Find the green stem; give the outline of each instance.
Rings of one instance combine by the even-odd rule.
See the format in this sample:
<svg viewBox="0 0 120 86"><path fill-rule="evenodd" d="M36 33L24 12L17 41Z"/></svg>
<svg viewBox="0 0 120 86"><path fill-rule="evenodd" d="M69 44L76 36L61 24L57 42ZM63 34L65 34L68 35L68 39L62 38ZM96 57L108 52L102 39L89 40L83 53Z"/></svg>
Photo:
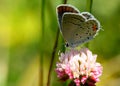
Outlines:
<svg viewBox="0 0 120 86"><path fill-rule="evenodd" d="M87 0L86 5L86 10L91 13L92 11L92 6L93 0Z"/></svg>
<svg viewBox="0 0 120 86"><path fill-rule="evenodd" d="M86 10L91 13L92 12L92 8L93 0L87 0L86 3ZM89 43L86 43L85 45L88 49L89 47Z"/></svg>
<svg viewBox="0 0 120 86"><path fill-rule="evenodd" d="M59 35L60 32L58 27L55 43L53 49L52 56L50 64L49 72L48 73L48 77L47 86L50 86L51 74L54 61L55 57L55 55L57 48ZM68 3L67 2L67 0L64 0L64 4Z"/></svg>
<svg viewBox="0 0 120 86"><path fill-rule="evenodd" d="M63 0L63 4L67 4L67 0Z"/></svg>
<svg viewBox="0 0 120 86"><path fill-rule="evenodd" d="M58 43L59 34L60 32L58 27L56 38L53 50L52 55L50 66L48 74L48 79L47 86L50 86L50 80L51 76L52 68L54 61L56 51Z"/></svg>
<svg viewBox="0 0 120 86"><path fill-rule="evenodd" d="M45 25L44 12L45 6L44 8L45 4L45 0L42 0L41 7L41 22L42 26L41 27L42 31L41 35L42 34L40 37L41 39L39 43L41 44L42 41L43 43L42 42L43 46L41 46L39 47L40 57L40 82L39 86L43 86L43 71L44 73L43 69L44 71L43 66L43 57L44 53L43 55L44 52L43 47L44 49L44 33Z"/></svg>

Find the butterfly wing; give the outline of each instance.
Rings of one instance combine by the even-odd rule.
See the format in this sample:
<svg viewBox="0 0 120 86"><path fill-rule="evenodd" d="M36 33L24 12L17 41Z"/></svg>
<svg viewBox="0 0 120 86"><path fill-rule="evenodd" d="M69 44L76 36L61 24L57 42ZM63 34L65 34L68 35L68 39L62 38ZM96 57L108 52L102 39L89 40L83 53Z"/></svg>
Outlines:
<svg viewBox="0 0 120 86"><path fill-rule="evenodd" d="M57 12L59 27L64 39L68 42L68 46L73 47L79 46L78 45L88 41L94 38L99 30L100 30L100 24L97 19L95 19L93 15L87 12L84 12L80 13L78 9L73 6L67 4L67 5L65 4L60 5L58 6L56 12L57 10Z"/></svg>
<svg viewBox="0 0 120 86"><path fill-rule="evenodd" d="M100 25L99 21L94 18L95 19L91 19L86 22L84 28L85 26L88 31L89 36L93 36L94 37L100 29Z"/></svg>
<svg viewBox="0 0 120 86"><path fill-rule="evenodd" d="M94 19L94 16L88 12L84 12L80 13L88 20L90 19Z"/></svg>
<svg viewBox="0 0 120 86"><path fill-rule="evenodd" d="M80 14L72 13L66 13L63 15L62 24L62 30L61 28L62 34L64 38L68 43L70 47L74 47L81 43L82 43L82 35L84 31L83 28L84 30L84 22L86 21L85 17Z"/></svg>
<svg viewBox="0 0 120 86"><path fill-rule="evenodd" d="M68 13L79 13L79 10L73 6L66 4L62 4L58 6L56 12L57 10L57 13L59 25L60 31L61 29L62 23L61 25L63 14L67 12Z"/></svg>
<svg viewBox="0 0 120 86"><path fill-rule="evenodd" d="M75 47L79 45L80 44L87 42L92 39L93 39L96 34L99 30L99 26L100 26L99 22L94 18L95 19L91 19L87 20L85 16L84 18L84 16L80 14L70 13L66 13L63 15L62 26L62 33L64 38L68 43L70 47Z"/></svg>

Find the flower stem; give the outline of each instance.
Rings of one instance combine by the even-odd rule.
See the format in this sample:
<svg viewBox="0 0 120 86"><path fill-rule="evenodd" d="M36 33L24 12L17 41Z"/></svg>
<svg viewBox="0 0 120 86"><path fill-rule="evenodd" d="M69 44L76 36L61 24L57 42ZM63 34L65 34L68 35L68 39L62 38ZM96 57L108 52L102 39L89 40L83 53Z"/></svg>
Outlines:
<svg viewBox="0 0 120 86"><path fill-rule="evenodd" d="M55 43L53 49L52 56L50 64L49 72L48 73L48 77L47 86L50 86L50 80L51 76L52 68L54 61L56 51L58 43L59 34L60 32L58 27L56 38ZM64 4L68 3L67 2L67 0L64 0Z"/></svg>
<svg viewBox="0 0 120 86"><path fill-rule="evenodd" d="M87 0L86 3L86 11L90 12L91 14L92 10L92 6L93 0ZM87 43L84 45L88 48L89 47L89 43Z"/></svg>
<svg viewBox="0 0 120 86"><path fill-rule="evenodd" d="M86 10L91 13L92 11L92 6L93 0L87 0L86 5Z"/></svg>
<svg viewBox="0 0 120 86"><path fill-rule="evenodd" d="M52 55L50 66L48 74L48 79L47 86L50 86L50 81L52 68L54 60L57 47L58 43L59 34L60 32L58 27L56 38L53 50Z"/></svg>
<svg viewBox="0 0 120 86"><path fill-rule="evenodd" d="M66 4L67 2L67 0L63 0L63 3Z"/></svg>

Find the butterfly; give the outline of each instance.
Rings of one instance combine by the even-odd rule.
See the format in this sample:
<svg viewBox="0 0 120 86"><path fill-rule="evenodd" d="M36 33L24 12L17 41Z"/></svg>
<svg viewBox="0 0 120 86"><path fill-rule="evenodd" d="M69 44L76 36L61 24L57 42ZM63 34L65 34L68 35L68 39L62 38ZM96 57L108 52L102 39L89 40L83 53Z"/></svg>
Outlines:
<svg viewBox="0 0 120 86"><path fill-rule="evenodd" d="M62 4L58 6L57 6L56 10L58 19L59 27L64 39L65 39L66 43L66 46L69 47L73 47L73 48L78 46L79 45L89 41L90 40L92 40L96 35L100 29L100 23L91 13L87 12L81 12L80 14L80 11L78 9L71 5L67 4Z"/></svg>

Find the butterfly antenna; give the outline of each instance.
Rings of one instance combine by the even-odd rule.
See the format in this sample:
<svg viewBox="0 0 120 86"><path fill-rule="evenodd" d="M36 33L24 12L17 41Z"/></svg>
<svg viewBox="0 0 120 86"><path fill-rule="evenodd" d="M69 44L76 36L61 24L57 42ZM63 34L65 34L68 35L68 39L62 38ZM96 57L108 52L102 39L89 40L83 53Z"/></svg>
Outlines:
<svg viewBox="0 0 120 86"><path fill-rule="evenodd" d="M101 30L104 31L104 29L102 27L104 26L100 26Z"/></svg>
<svg viewBox="0 0 120 86"><path fill-rule="evenodd" d="M103 31L105 30L102 28L103 26L98 27Z"/></svg>

